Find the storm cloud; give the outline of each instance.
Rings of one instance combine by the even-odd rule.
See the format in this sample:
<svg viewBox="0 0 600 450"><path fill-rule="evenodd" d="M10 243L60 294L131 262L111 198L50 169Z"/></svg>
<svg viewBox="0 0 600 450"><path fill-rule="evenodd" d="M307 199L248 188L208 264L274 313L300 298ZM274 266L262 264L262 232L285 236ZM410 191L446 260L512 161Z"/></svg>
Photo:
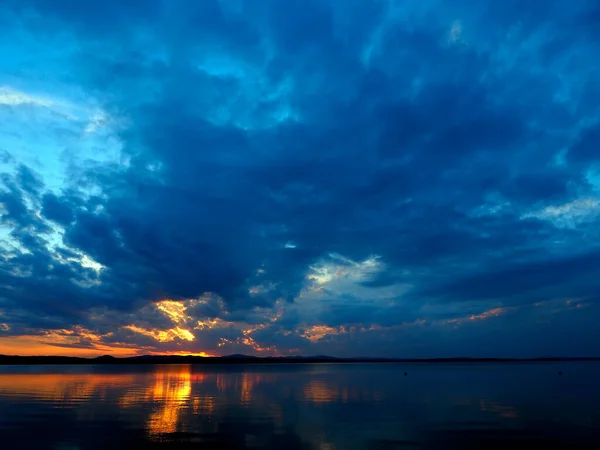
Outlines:
<svg viewBox="0 0 600 450"><path fill-rule="evenodd" d="M533 2L401 1L247 1L243 0L78 2L69 0L0 1L0 163L2 170L0 200L0 352L37 352L37 344L90 352L308 354L396 356L523 356L592 354L597 341L599 244L600 78L600 35L594 31L597 6L592 0Z"/></svg>

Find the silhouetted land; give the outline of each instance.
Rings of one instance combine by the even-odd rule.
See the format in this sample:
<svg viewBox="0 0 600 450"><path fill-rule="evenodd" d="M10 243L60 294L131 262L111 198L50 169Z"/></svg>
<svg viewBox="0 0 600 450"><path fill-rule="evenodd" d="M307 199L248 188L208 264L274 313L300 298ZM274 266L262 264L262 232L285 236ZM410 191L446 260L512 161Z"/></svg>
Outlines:
<svg viewBox="0 0 600 450"><path fill-rule="evenodd" d="M338 358L327 356L318 356L260 357L241 355L234 355L219 357L182 356L160 355L154 356L148 355L124 358L118 358L107 355L95 358L87 358L56 356L26 356L0 355L0 365L10 365L25 364L29 365L58 364L68 364L72 365L85 364L267 364L290 363L495 363L544 362L577 361L600 361L600 357L578 357L570 358L548 357L519 359L515 358L467 358L463 357L447 358L406 359L390 358Z"/></svg>

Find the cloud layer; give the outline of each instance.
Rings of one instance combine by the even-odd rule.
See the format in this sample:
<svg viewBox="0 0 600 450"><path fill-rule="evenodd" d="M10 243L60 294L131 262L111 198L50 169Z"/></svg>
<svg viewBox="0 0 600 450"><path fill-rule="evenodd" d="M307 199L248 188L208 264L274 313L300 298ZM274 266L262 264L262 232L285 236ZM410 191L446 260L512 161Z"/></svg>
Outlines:
<svg viewBox="0 0 600 450"><path fill-rule="evenodd" d="M2 170L0 200L0 350L5 353L225 353L414 356L523 356L592 354L600 336L598 295L600 183L600 99L598 9L592 0L547 1L543 8L533 2L402 1L246 1L242 0L101 2L96 5L67 0L0 1L0 163Z"/></svg>

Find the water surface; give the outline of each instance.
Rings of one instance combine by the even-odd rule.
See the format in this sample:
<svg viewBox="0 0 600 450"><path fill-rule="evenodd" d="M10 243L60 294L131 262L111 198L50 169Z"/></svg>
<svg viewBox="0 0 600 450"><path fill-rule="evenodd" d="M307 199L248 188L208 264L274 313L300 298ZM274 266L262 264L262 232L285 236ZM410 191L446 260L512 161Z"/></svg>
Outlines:
<svg viewBox="0 0 600 450"><path fill-rule="evenodd" d="M0 366L0 441L6 449L76 449L127 448L286 449L335 449L450 448L454 449L499 448L533 448L600 449L600 363L467 364L330 364L105 366Z"/></svg>

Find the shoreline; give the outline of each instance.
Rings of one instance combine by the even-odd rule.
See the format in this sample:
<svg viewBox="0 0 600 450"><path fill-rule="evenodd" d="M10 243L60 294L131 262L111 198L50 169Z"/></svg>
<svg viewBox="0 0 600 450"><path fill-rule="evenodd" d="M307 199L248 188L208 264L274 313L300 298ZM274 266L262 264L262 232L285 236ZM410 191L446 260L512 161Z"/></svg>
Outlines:
<svg viewBox="0 0 600 450"><path fill-rule="evenodd" d="M53 356L18 356L0 355L0 366L5 365L136 365L159 364L229 365L252 364L312 364L367 363L439 363L523 363L546 362L573 362L600 361L600 357L574 357L570 358L562 357L518 358L468 358L464 357L446 358L345 358L323 357L260 357L244 356L226 357L176 356L143 356L124 358L118 358L110 356L104 356L96 358L88 358Z"/></svg>

